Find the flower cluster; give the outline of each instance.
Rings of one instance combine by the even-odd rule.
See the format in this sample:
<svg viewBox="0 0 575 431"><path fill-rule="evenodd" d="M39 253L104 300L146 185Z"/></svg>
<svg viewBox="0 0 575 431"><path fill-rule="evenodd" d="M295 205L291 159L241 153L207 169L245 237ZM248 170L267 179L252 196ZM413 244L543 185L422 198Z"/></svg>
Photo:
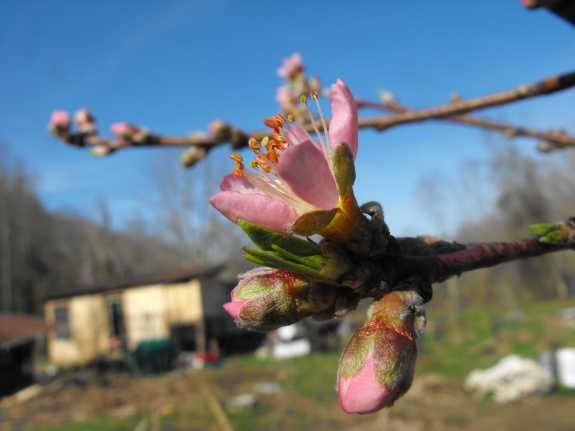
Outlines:
<svg viewBox="0 0 575 431"><path fill-rule="evenodd" d="M320 78L314 77L308 79L305 74L305 65L299 53L294 53L292 56L283 60L282 66L277 69L278 76L285 79L286 83L277 89L275 98L280 106L280 112L285 116L291 114L299 121L306 123L310 121L307 115L306 109L298 103L301 95L314 92L318 93L322 93Z"/></svg>
<svg viewBox="0 0 575 431"><path fill-rule="evenodd" d="M324 140L316 127L320 142L314 141L304 127L290 116L287 122L281 115L273 116L263 122L273 129L272 139L264 138L261 143L251 139L249 144L256 157L250 164L252 171L246 167L241 156L232 153L232 158L236 163L233 173L226 176L220 185L222 191L210 199L211 204L232 222L237 223L239 219L282 232L309 235L317 233L338 242L345 242L353 232L354 221L363 217L353 195L352 186L355 179L354 160L357 153L358 143L357 108L352 94L343 81L339 80L331 88L330 94L332 114L329 130L320 108L321 125L326 132ZM306 97L301 97L315 127L315 120L312 115ZM317 101L317 94L313 93L311 97Z"/></svg>
<svg viewBox="0 0 575 431"><path fill-rule="evenodd" d="M231 154L236 167L220 184L221 191L209 200L216 209L246 232L257 247L244 247L247 259L262 266L240 276L238 285L231 294L231 301L223 306L239 325L255 331L270 331L308 317L318 320L327 320L344 315L355 308L368 289L369 270L356 265L376 255L381 256L381 249L374 253L373 238L382 232L383 214L379 217L363 207L372 217L367 219L355 200L352 187L355 180L354 162L358 149L358 114L354 97L345 83L339 79L331 86L330 95L332 116L329 126L318 103L319 118L314 117L304 95L300 100L308 118L304 125L290 113L287 118L278 114L263 121L271 130L270 136L260 142L250 138L249 146L256 158L247 165L241 155ZM338 387L341 407L348 413L370 413L390 405L408 390L411 384L416 356L415 341L425 326L425 313L421 296L412 289L374 295L379 298L371 307L368 318L355 334L342 355L338 371ZM279 68L277 73L292 83L303 77L303 62L297 53ZM318 244L295 236L307 236L317 233L326 239ZM311 92L311 99L318 102L318 93ZM309 130L317 135L317 141L310 136ZM319 126L326 133L323 138Z"/></svg>

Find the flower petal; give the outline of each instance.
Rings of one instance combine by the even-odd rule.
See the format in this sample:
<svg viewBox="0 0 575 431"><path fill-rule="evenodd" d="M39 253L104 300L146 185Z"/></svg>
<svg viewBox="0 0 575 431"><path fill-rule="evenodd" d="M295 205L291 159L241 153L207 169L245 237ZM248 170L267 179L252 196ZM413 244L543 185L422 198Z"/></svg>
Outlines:
<svg viewBox="0 0 575 431"><path fill-rule="evenodd" d="M334 148L340 144L341 140L345 140L352 150L355 159L358 149L358 112L354 97L348 87L341 79L337 79L336 83L331 86L330 94L332 117L329 127L329 135L332 147Z"/></svg>
<svg viewBox="0 0 575 431"><path fill-rule="evenodd" d="M254 186L245 176L235 179L232 173L225 176L220 184L220 188L223 192L228 191L234 191L242 193L262 193L259 189Z"/></svg>
<svg viewBox="0 0 575 431"><path fill-rule="evenodd" d="M338 382L339 401L342 408L347 414L352 413L365 414L375 412L388 404L394 394L387 388L378 383L374 365L371 354L369 355L360 372L352 378L345 378L339 377Z"/></svg>
<svg viewBox="0 0 575 431"><path fill-rule="evenodd" d="M235 301L223 304L223 308L237 321L240 321L240 315L239 317L240 310L244 303L248 302L244 300L245 301Z"/></svg>
<svg viewBox="0 0 575 431"><path fill-rule="evenodd" d="M300 198L319 209L331 209L336 207L339 201L339 195L335 181L323 153L311 140L308 139L303 142L295 146L291 146L284 151L281 156L278 163L278 171L283 180L286 181L294 193Z"/></svg>
<svg viewBox="0 0 575 431"><path fill-rule="evenodd" d="M286 233L290 233L290 228L293 223L298 218L298 214L293 206L285 202L272 198L268 195L257 193L241 193L234 191L225 191L217 194L210 199L210 203L221 213L231 221L237 224L237 219L239 218L258 225Z"/></svg>

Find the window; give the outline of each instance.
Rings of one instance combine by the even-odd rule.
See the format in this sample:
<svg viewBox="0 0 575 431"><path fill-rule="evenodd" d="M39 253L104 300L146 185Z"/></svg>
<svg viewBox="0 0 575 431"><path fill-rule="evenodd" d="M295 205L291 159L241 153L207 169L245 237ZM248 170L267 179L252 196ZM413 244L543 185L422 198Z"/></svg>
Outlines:
<svg viewBox="0 0 575 431"><path fill-rule="evenodd" d="M56 339L67 339L71 338L71 335L69 319L69 310L67 306L61 306L59 307L55 307L54 312L54 323L56 327Z"/></svg>
<svg viewBox="0 0 575 431"><path fill-rule="evenodd" d="M107 300L108 311L110 332L110 337L123 337L125 334L124 315L123 317L122 303L120 298L112 298Z"/></svg>

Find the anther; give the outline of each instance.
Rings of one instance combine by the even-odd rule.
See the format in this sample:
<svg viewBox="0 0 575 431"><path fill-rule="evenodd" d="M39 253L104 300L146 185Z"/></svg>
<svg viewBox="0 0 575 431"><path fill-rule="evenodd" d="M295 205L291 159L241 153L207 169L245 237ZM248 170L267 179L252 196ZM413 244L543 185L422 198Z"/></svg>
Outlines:
<svg viewBox="0 0 575 431"><path fill-rule="evenodd" d="M307 102L306 96L304 95L303 94L300 98L301 103L306 104Z"/></svg>
<svg viewBox="0 0 575 431"><path fill-rule="evenodd" d="M252 138L250 138L248 142L248 144L251 150L255 152L261 149L261 145L260 144L256 139Z"/></svg>
<svg viewBox="0 0 575 431"><path fill-rule="evenodd" d="M230 155L230 159L231 159L237 162L237 163L241 163L243 160L243 159L240 155L233 153Z"/></svg>

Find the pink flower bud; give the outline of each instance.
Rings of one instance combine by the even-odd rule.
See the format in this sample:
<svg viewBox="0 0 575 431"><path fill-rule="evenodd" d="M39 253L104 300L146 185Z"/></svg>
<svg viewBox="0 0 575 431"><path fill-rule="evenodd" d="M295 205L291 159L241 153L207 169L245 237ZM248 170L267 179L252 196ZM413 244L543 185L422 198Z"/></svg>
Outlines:
<svg viewBox="0 0 575 431"><path fill-rule="evenodd" d="M219 142L225 142L231 140L231 134L232 128L228 123L223 120L215 120L208 124L207 128L211 135Z"/></svg>
<svg viewBox="0 0 575 431"><path fill-rule="evenodd" d="M129 138L135 136L139 132L139 128L128 123L122 122L115 123L109 128L113 133L122 138Z"/></svg>
<svg viewBox="0 0 575 431"><path fill-rule="evenodd" d="M92 134L96 133L96 126L94 118L91 113L87 108L82 108L77 111L74 115L74 120L76 123L79 133Z"/></svg>
<svg viewBox="0 0 575 431"><path fill-rule="evenodd" d="M277 74L282 78L287 79L296 77L299 73L303 71L304 67L303 59L300 54L296 52L289 57L282 60L282 66L277 69Z"/></svg>
<svg viewBox="0 0 575 431"><path fill-rule="evenodd" d="M425 311L423 307L423 299L413 291L396 291L388 294L373 304L368 313L370 316L356 332L341 356L338 371L338 387L340 404L345 412L364 414L371 413L391 405L411 387L417 353L415 341L425 327Z"/></svg>
<svg viewBox="0 0 575 431"><path fill-rule="evenodd" d="M68 130L70 126L70 115L66 111L60 110L56 110L51 114L50 123L54 125L57 128L61 130Z"/></svg>
<svg viewBox="0 0 575 431"><path fill-rule="evenodd" d="M289 103L292 104L296 98L296 94L291 90L289 86L280 86L276 91L275 100L281 105Z"/></svg>
<svg viewBox="0 0 575 431"><path fill-rule="evenodd" d="M310 305L309 294L311 282L303 276L288 271L265 268L257 268L240 276L238 286L232 291L231 296L232 301L223 305L224 309L233 317L240 326L259 332L265 332L277 329L282 326L290 325L302 319L310 316L322 310L316 310Z"/></svg>

